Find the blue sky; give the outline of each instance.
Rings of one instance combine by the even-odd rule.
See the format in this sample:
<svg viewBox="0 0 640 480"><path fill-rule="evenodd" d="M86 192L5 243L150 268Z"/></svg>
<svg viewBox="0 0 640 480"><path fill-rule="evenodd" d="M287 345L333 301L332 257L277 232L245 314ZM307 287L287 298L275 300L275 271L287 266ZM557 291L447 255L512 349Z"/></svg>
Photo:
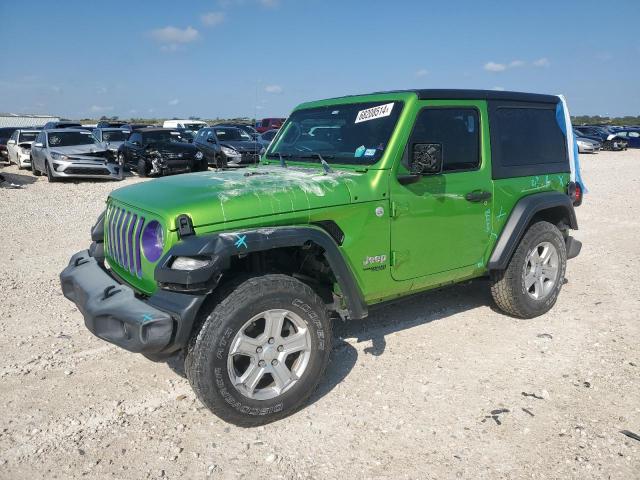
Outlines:
<svg viewBox="0 0 640 480"><path fill-rule="evenodd" d="M75 1L1 0L0 111L60 114L70 118L109 116L164 117L200 116L205 118L247 116L265 117L286 115L299 102L354 93L407 88L487 88L566 94L573 114L639 115L640 111L640 44L637 39L640 22L640 0L618 0L613 6L601 1L447 1L309 0Z"/></svg>

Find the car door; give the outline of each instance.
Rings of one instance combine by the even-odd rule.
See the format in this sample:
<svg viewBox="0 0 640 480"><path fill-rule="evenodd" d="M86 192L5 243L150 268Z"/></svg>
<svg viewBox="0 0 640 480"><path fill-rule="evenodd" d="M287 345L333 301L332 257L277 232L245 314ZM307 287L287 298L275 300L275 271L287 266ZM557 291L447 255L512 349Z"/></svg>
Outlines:
<svg viewBox="0 0 640 480"><path fill-rule="evenodd" d="M139 133L133 132L125 142L123 148L125 158L125 162L135 166L137 164L140 157L140 152L139 152L142 147L142 135Z"/></svg>
<svg viewBox="0 0 640 480"><path fill-rule="evenodd" d="M216 164L219 151L220 148L215 134L213 129L208 128L206 129L201 129L202 135L199 142L198 147L203 153L206 159L208 164Z"/></svg>
<svg viewBox="0 0 640 480"><path fill-rule="evenodd" d="M634 148L640 148L640 132L631 130L624 133L626 133L625 139L628 140L629 144L628 146Z"/></svg>
<svg viewBox="0 0 640 480"><path fill-rule="evenodd" d="M399 177L391 179L391 251L392 277L396 280L407 280L455 270L475 265L482 261L489 243L491 233L492 183L490 166L486 103L482 101L433 101L421 103L404 156L403 164L411 171L423 171L417 176L403 177L413 179L411 184ZM430 161L441 157L441 171L433 173L429 172Z"/></svg>
<svg viewBox="0 0 640 480"><path fill-rule="evenodd" d="M42 159L44 158L44 150L46 143L46 133L43 131L41 131L36 138L35 142L33 144L31 149L32 165L32 170L34 165L38 171L44 172L44 164Z"/></svg>

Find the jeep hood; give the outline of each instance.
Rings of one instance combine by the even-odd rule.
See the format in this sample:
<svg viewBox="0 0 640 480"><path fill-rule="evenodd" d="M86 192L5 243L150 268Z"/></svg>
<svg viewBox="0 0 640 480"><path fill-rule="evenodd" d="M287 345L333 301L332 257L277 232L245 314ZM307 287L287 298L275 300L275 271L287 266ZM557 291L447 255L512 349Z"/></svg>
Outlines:
<svg viewBox="0 0 640 480"><path fill-rule="evenodd" d="M128 205L134 209L142 209L164 218L169 229L175 230L175 218L184 213L191 217L194 227L198 227L253 218L261 218L281 214L293 214L297 221L309 221L309 210L351 203L349 187L361 174L349 171L337 171L324 175L320 169L312 168L257 167L249 169L202 172L165 177L115 190L110 198Z"/></svg>

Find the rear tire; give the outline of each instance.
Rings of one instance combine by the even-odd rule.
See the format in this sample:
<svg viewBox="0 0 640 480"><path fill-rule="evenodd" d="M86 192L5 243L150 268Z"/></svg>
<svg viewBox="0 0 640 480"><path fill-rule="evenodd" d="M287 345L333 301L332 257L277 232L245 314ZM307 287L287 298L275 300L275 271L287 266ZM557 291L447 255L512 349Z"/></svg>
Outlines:
<svg viewBox="0 0 640 480"><path fill-rule="evenodd" d="M491 293L498 307L506 313L519 318L532 318L542 315L550 310L557 300L565 277L567 257L565 244L563 235L556 226L548 222L540 221L530 226L520 242L506 269L502 271L491 272Z"/></svg>
<svg viewBox="0 0 640 480"><path fill-rule="evenodd" d="M201 328L191 339L185 358L185 372L193 389L202 403L224 421L240 426L248 427L266 424L290 415L300 407L316 388L328 362L332 338L331 325L324 303L309 286L292 277L278 274L251 278L241 283L229 286L227 295L205 312Z"/></svg>

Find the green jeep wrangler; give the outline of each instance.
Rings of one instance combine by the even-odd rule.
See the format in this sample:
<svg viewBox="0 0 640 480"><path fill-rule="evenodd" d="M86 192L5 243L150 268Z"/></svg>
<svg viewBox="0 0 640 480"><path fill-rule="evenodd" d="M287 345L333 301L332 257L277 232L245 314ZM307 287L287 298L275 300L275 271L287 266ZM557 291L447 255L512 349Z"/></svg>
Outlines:
<svg viewBox="0 0 640 480"><path fill-rule="evenodd" d="M541 315L553 308L565 279L566 261L578 254L582 245L568 234L578 228L574 208L582 192L576 187L571 137L567 130L561 97L511 92L465 90L417 90L369 94L305 103L293 112L256 166L241 170L219 170L163 178L114 190L91 233L91 247L74 255L60 277L64 295L78 306L90 331L102 339L159 361L184 351L185 372L199 399L221 419L242 426L265 424L290 414L302 405L320 381L329 358L332 341L332 318L363 319L375 305L437 287L480 277L489 277L494 301L507 314L525 319Z"/></svg>

